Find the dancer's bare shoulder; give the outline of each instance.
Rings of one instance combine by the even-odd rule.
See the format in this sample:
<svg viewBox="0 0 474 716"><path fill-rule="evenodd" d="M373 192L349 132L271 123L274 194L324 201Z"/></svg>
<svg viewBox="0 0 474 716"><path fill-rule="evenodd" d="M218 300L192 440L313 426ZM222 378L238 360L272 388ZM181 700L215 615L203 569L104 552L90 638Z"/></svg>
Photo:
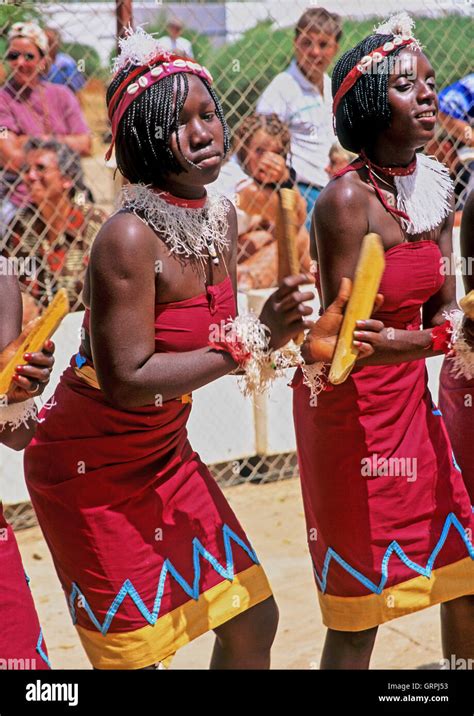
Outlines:
<svg viewBox="0 0 474 716"><path fill-rule="evenodd" d="M112 215L102 226L91 248L91 257L90 261L97 273L104 271L108 273L115 269L122 272L127 273L127 267L133 268L139 262L153 261L157 252L155 233L146 224L133 214L128 212Z"/></svg>
<svg viewBox="0 0 474 716"><path fill-rule="evenodd" d="M353 171L330 181L318 197L315 207L315 223L317 236L338 237L338 243L353 234L357 236L363 236L367 231L370 200L370 195L365 184L357 173Z"/></svg>
<svg viewBox="0 0 474 716"><path fill-rule="evenodd" d="M474 188L468 196L463 209L461 227L461 247L463 256L474 256Z"/></svg>
<svg viewBox="0 0 474 716"><path fill-rule="evenodd" d="M147 225L131 212L120 212L111 216L105 221L92 244L89 263L84 283L83 300L85 306L90 307L90 289L92 277L101 283L105 283L119 291L121 282L127 281L131 276L154 276L154 270L157 254L157 240L156 235Z"/></svg>
<svg viewBox="0 0 474 716"><path fill-rule="evenodd" d="M355 210L359 212L363 210L367 210L370 194L367 190L367 186L357 171L352 171L330 181L322 191L317 200L317 213L321 212L329 214L340 213L351 213Z"/></svg>

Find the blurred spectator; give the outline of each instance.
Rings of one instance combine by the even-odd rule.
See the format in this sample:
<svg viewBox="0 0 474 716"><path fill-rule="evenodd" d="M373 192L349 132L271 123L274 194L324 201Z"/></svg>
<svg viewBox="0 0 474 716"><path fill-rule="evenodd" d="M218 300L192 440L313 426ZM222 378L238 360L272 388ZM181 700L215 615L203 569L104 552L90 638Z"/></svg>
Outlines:
<svg viewBox="0 0 474 716"><path fill-rule="evenodd" d="M238 159L235 153L229 153L226 157L217 179L206 187L208 194L213 195L225 195L234 205L236 210L238 227L238 234L240 235L246 232L250 226L251 217L240 209L238 205L237 188L243 180L247 180L247 176L240 165Z"/></svg>
<svg viewBox="0 0 474 716"><path fill-rule="evenodd" d="M182 21L177 18L173 18L168 21L167 26L168 35L164 35L158 39L158 44L165 49L179 55L191 58L194 58L192 46L189 40L181 36L184 25Z"/></svg>
<svg viewBox="0 0 474 716"><path fill-rule="evenodd" d="M21 169L25 159L23 147L31 135L45 139L56 138L84 156L91 153L91 137L78 102L72 91L66 87L48 82L41 78L47 64L48 42L46 34L35 23L24 22L13 24L8 34L9 43L6 57L10 70L6 83L0 89L0 237L4 234L5 226L12 218L19 207L28 204L28 189L21 181Z"/></svg>
<svg viewBox="0 0 474 716"><path fill-rule="evenodd" d="M71 310L83 310L81 295L90 247L106 217L105 213L90 203L87 187L85 186L79 155L67 146L54 140L44 140L32 138L24 146L26 161L24 178L29 190L32 206L20 208L8 231L8 240L4 239L1 244L3 255L18 258L33 257L35 270L32 276L21 276L20 281L38 306L49 303L59 288L64 287L68 293ZM32 317L32 306L28 305L29 316Z"/></svg>
<svg viewBox="0 0 474 716"><path fill-rule="evenodd" d="M439 96L439 120L450 134L464 144L474 147L474 141L472 128L474 124L474 73L472 73L440 91Z"/></svg>
<svg viewBox="0 0 474 716"><path fill-rule="evenodd" d="M287 69L275 77L264 91L257 104L257 113L275 113L290 127L292 156L298 184L307 204L307 228L310 228L310 214L318 195L327 182L325 170L329 149L335 138L332 123L332 102L331 81L326 71L338 49L338 43L342 35L341 17L322 8L308 8L299 19L295 29L294 48L294 58Z"/></svg>
<svg viewBox="0 0 474 716"><path fill-rule="evenodd" d="M474 162L474 135L473 131L474 123L474 72L438 92L439 94L439 110L438 119L441 131L426 148L426 152L435 154L437 158L448 166L455 183L455 192L457 199L456 208L461 209L473 182Z"/></svg>
<svg viewBox="0 0 474 716"><path fill-rule="evenodd" d="M242 289L274 287L278 281L278 248L276 234L276 223L282 221L280 197L278 190L283 187L293 188L297 194L294 221L297 231L297 249L302 269L308 270L310 265L309 252L309 235L304 225L306 217L306 204L293 181L292 173L287 163L290 152L291 139L288 128L275 114L269 115L252 114L243 121L236 132L235 152L241 167L248 176L239 182L236 188L236 200L239 210L248 218L245 223L240 216L239 227L238 270L238 286Z"/></svg>
<svg viewBox="0 0 474 716"><path fill-rule="evenodd" d="M329 161L325 169L327 174L330 179L338 172L350 163L356 158L356 155L342 147L338 142L331 145L329 152Z"/></svg>
<svg viewBox="0 0 474 716"><path fill-rule="evenodd" d="M213 182L206 186L208 193L222 195L226 196L230 201L236 205L236 188L241 181L247 178L247 176L241 167L235 153L227 155L225 160L221 168L218 178ZM238 206L236 206L238 215L239 213Z"/></svg>
<svg viewBox="0 0 474 716"><path fill-rule="evenodd" d="M51 83L64 85L70 88L73 92L77 92L82 89L86 82L84 73L79 71L76 62L70 55L60 51L61 39L59 31L53 28L46 28L45 31L48 39L49 49L49 68L47 73L45 79Z"/></svg>

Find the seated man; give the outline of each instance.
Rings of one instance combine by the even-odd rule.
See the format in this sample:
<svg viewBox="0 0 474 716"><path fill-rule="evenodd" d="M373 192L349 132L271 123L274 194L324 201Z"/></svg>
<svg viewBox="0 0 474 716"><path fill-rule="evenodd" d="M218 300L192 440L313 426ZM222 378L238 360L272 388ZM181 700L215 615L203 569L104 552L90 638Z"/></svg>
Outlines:
<svg viewBox="0 0 474 716"><path fill-rule="evenodd" d="M83 310L81 295L90 247L106 217L106 213L94 206L88 199L88 190L84 183L79 156L68 147L54 140L44 141L32 138L25 145L26 164L23 178L30 192L32 207L21 208L8 228L1 245L2 254L19 258L33 257L35 268L32 276L21 276L21 282L36 304L48 304L59 288L64 287L68 293L71 311ZM26 300L25 313L28 319L34 317L35 312Z"/></svg>

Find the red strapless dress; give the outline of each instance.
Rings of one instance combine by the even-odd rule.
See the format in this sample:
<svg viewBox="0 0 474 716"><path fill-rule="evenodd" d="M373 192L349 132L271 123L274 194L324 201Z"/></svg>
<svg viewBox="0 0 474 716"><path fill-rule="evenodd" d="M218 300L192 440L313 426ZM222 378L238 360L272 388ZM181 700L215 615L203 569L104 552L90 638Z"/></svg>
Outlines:
<svg viewBox="0 0 474 716"><path fill-rule="evenodd" d="M354 631L364 630L402 615L474 592L474 518L468 493L460 472L453 461L452 450L440 412L433 403L427 385L427 374L424 359L399 364L356 368L345 382L320 393L315 407L310 405L309 391L298 370L294 382L294 415L308 540L324 623L332 629ZM385 296L383 310L377 316L388 327L419 331L422 305L439 290L444 279L439 270L441 254L437 245L430 241L399 244L386 252L386 266L380 290Z"/></svg>
<svg viewBox="0 0 474 716"><path fill-rule="evenodd" d="M464 378L455 378L451 371L451 360L446 356L440 373L439 396L439 404L453 448L456 460L460 468L472 502L474 506L474 395L474 380L468 380Z"/></svg>
<svg viewBox="0 0 474 716"><path fill-rule="evenodd" d="M36 436L25 452L25 475L37 516L52 554L77 630L92 664L98 668L138 669L167 659L182 645L269 597L272 590L245 533L209 471L189 445L186 426L192 405L185 398L125 411L110 405L95 381L93 365L78 353L64 372L52 399L43 407ZM229 277L200 296L178 302L156 305L156 352L174 352L194 350L207 346L210 326L235 315L234 294ZM89 315L87 311L83 327L87 332Z"/></svg>
<svg viewBox="0 0 474 716"><path fill-rule="evenodd" d="M49 669L50 665L45 644L31 593L28 584L13 530L5 521L0 501L0 670L38 670Z"/></svg>

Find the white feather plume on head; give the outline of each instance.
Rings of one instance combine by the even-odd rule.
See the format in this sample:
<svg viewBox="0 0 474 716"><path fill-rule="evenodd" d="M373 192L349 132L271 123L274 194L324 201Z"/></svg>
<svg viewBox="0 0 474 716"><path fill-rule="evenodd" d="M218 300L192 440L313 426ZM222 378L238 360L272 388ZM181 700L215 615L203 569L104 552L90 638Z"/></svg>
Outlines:
<svg viewBox="0 0 474 716"><path fill-rule="evenodd" d="M405 39L411 38L412 42L408 47L421 51L423 48L418 39L414 36L413 32L415 25L414 20L409 16L407 12L400 12L389 17L388 19L378 26L374 28L374 34L391 35Z"/></svg>
<svg viewBox="0 0 474 716"><path fill-rule="evenodd" d="M147 65L153 56L160 50L165 54L169 54L160 47L156 39L150 34L145 31L142 26L138 26L135 31L130 25L125 28L125 36L119 39L119 54L114 60L112 70L114 74L128 64L138 66Z"/></svg>
<svg viewBox="0 0 474 716"><path fill-rule="evenodd" d="M388 19L378 26L374 28L374 34L389 35L398 35L408 37L413 37L413 30L415 26L414 20L409 16L407 12L400 12L389 17Z"/></svg>

